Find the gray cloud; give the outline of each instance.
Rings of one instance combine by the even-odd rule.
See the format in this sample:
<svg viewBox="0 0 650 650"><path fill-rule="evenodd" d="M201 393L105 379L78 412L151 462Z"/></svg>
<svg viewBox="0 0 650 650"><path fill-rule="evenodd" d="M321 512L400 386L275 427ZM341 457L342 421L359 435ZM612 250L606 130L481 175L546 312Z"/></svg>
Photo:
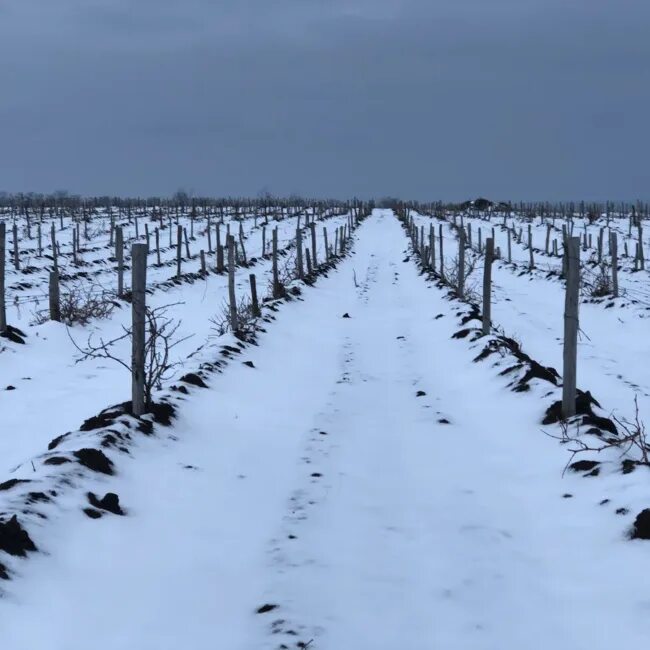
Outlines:
<svg viewBox="0 0 650 650"><path fill-rule="evenodd" d="M59 0L23 0L0 5L0 189L49 191L61 186L80 193L169 194L182 185L203 194L253 194L263 186L278 194L293 192L322 196L398 194L405 197L457 199L479 194L511 199L647 198L650 175L644 159L649 143L646 113L650 98L650 44L644 34L650 19L650 6L638 0L281 0Z"/></svg>

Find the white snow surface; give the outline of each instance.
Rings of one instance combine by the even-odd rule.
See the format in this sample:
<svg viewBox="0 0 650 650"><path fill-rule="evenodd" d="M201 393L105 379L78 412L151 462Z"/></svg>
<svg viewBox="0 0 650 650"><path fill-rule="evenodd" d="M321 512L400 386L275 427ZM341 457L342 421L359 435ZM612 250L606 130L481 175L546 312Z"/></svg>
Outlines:
<svg viewBox="0 0 650 650"><path fill-rule="evenodd" d="M450 338L459 329L458 304L418 273L401 226L390 210L377 210L356 231L354 253L314 286L303 289L303 300L284 303L257 342L180 402L174 425L137 438L129 456L109 453L118 467L116 476L85 475L83 485L63 493L47 511L48 519L30 533L40 551L10 564L13 580L0 583L0 647L7 650L249 650L305 647L326 650L504 650L530 648L609 650L618 647L642 647L650 636L650 595L645 578L650 552L648 542L627 540L624 530L648 493L645 467L627 476L612 472L593 478L562 472L569 454L538 424L549 401L548 386L536 385L526 394L511 393L492 361L472 362L482 346ZM75 365L64 371L52 366L56 353L70 355L65 329L52 323L41 327L51 355L32 360L42 342L14 352L0 379L9 384L26 362L37 389L19 388L11 395L20 417L3 413L2 478L30 477L27 459L43 451L50 438L80 424L79 420L120 399L124 371ZM560 284L524 279L497 265L494 292L507 291L514 301L495 301L494 320L521 337L524 349L543 364L560 368L561 350L555 338L561 325ZM599 342L588 356L589 387L610 407L629 406L604 368L616 374L618 366ZM175 288L187 303L185 321L198 335L194 348L208 339L207 317L198 285ZM128 515L91 520L82 513L85 491L117 493ZM65 413L73 386L80 386L80 403ZM627 518L613 514L620 507L631 508ZM255 611L266 603L276 607L263 614ZM198 356L208 359L209 346Z"/></svg>

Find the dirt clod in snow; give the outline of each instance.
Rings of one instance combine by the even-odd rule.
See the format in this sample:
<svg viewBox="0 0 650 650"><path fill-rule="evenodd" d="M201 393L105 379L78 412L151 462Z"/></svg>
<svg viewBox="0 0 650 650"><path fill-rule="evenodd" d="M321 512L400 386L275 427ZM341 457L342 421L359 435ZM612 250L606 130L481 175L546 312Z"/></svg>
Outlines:
<svg viewBox="0 0 650 650"><path fill-rule="evenodd" d="M267 613L276 609L277 609L278 605L276 604L268 604L268 603L256 609L256 613L261 614Z"/></svg>
<svg viewBox="0 0 650 650"><path fill-rule="evenodd" d="M102 517L102 512L93 508L84 508L83 511L89 518L94 519L98 519Z"/></svg>
<svg viewBox="0 0 650 650"><path fill-rule="evenodd" d="M255 368L255 367L252 361L246 361L242 364L245 365L251 368Z"/></svg>
<svg viewBox="0 0 650 650"><path fill-rule="evenodd" d="M421 390L420 390L416 392L416 397L419 397L426 396L426 392Z"/></svg>
<svg viewBox="0 0 650 650"><path fill-rule="evenodd" d="M631 537L634 539L641 539L650 540L650 509L645 509L638 514L635 520Z"/></svg>
<svg viewBox="0 0 650 650"><path fill-rule="evenodd" d="M9 385L4 389L7 391L11 391L16 390L15 386L11 385Z"/></svg>
<svg viewBox="0 0 650 650"><path fill-rule="evenodd" d="M207 388L207 386L203 380L198 374L194 373L189 373L180 378L180 380L188 384L193 385L198 387Z"/></svg>
<svg viewBox="0 0 650 650"><path fill-rule="evenodd" d="M600 465L600 461L585 460L581 460L570 464L569 468L575 472L588 471L594 470L596 468Z"/></svg>
<svg viewBox="0 0 650 650"><path fill-rule="evenodd" d="M22 527L18 521L16 514L7 521L0 521L0 549L11 555L16 556L25 557L28 551L37 551L36 547L26 531Z"/></svg>
<svg viewBox="0 0 650 650"><path fill-rule="evenodd" d="M349 312L348 314L347 312L343 314L342 318L351 318L349 314Z"/></svg>
<svg viewBox="0 0 650 650"><path fill-rule="evenodd" d="M94 471L109 475L114 475L113 465L112 461L100 450L91 448L84 448L74 452L74 455L80 464Z"/></svg>
<svg viewBox="0 0 650 650"><path fill-rule="evenodd" d="M110 492L105 495L100 501L93 492L88 492L87 497L90 504L96 508L110 512L117 515L124 515L124 512L120 506L119 502L119 498L117 494Z"/></svg>
<svg viewBox="0 0 650 650"><path fill-rule="evenodd" d="M5 491L10 489L19 484L32 482L30 480L24 479L11 479L0 484L0 491Z"/></svg>
<svg viewBox="0 0 650 650"><path fill-rule="evenodd" d="M70 459L62 456L53 456L47 459L42 463L45 465L51 465L56 466L71 462Z"/></svg>

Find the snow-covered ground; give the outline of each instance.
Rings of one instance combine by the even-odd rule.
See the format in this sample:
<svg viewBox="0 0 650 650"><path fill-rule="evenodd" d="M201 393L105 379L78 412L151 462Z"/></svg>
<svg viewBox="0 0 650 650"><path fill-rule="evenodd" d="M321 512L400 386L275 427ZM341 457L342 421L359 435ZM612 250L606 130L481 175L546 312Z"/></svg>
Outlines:
<svg viewBox="0 0 650 650"><path fill-rule="evenodd" d="M542 433L541 418L559 389L533 379L529 392L513 393L498 372L508 359L474 362L485 342L452 338L469 309L420 274L400 224L391 211L376 210L356 231L353 253L297 299L280 305L253 345L244 346L221 371L207 376L208 388L193 388L178 403L172 427L156 426L152 437L133 432L129 454L106 450L117 470L113 477L84 471L61 483L58 468L29 463L53 437L78 427L82 419L124 398L121 371L86 363L72 365L64 327L49 323L30 333L26 347L10 346L0 355L0 383L15 383L17 390L5 393L2 417L2 478L34 479L29 489L42 489L53 475L63 487L49 502L30 506L48 517L40 521L28 513L29 533L39 551L19 560L0 553L14 580L0 583L0 645L11 650L165 650L314 648L336 650L578 648L597 650L642 645L650 634L650 598L642 577L650 555L649 543L625 536L635 514L647 505L647 467L625 475L613 470L589 477L563 470L569 458L566 448ZM561 283L536 276L520 276L504 263L494 265L494 320L540 363L560 369ZM581 348L579 385L590 389L606 409L630 410L625 380L643 385L642 349L621 341L616 351L607 342L608 317L624 316L625 337L641 336L637 310L618 312L591 304L582 326L593 340ZM163 304L183 299L186 327L197 334L182 354L207 343L186 365L212 360L223 344L235 344L231 336L210 341L208 320L224 293L223 279L214 276L150 296ZM127 516L86 517L87 492L118 494ZM0 492L0 512L10 512L18 486ZM107 333L119 330L121 311L97 326ZM64 454L77 447L66 441L55 453Z"/></svg>

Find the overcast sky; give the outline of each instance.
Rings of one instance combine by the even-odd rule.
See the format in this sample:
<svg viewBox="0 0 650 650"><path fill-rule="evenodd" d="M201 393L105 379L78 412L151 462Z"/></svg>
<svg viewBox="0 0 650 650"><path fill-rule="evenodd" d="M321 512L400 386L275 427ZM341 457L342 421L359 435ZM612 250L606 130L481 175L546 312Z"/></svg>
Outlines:
<svg viewBox="0 0 650 650"><path fill-rule="evenodd" d="M81 194L169 195L181 187L198 195L256 195L261 191L335 197L396 195L404 198L457 200L482 195L497 199L650 199L650 0L0 0L0 190L45 192L63 188Z"/></svg>

